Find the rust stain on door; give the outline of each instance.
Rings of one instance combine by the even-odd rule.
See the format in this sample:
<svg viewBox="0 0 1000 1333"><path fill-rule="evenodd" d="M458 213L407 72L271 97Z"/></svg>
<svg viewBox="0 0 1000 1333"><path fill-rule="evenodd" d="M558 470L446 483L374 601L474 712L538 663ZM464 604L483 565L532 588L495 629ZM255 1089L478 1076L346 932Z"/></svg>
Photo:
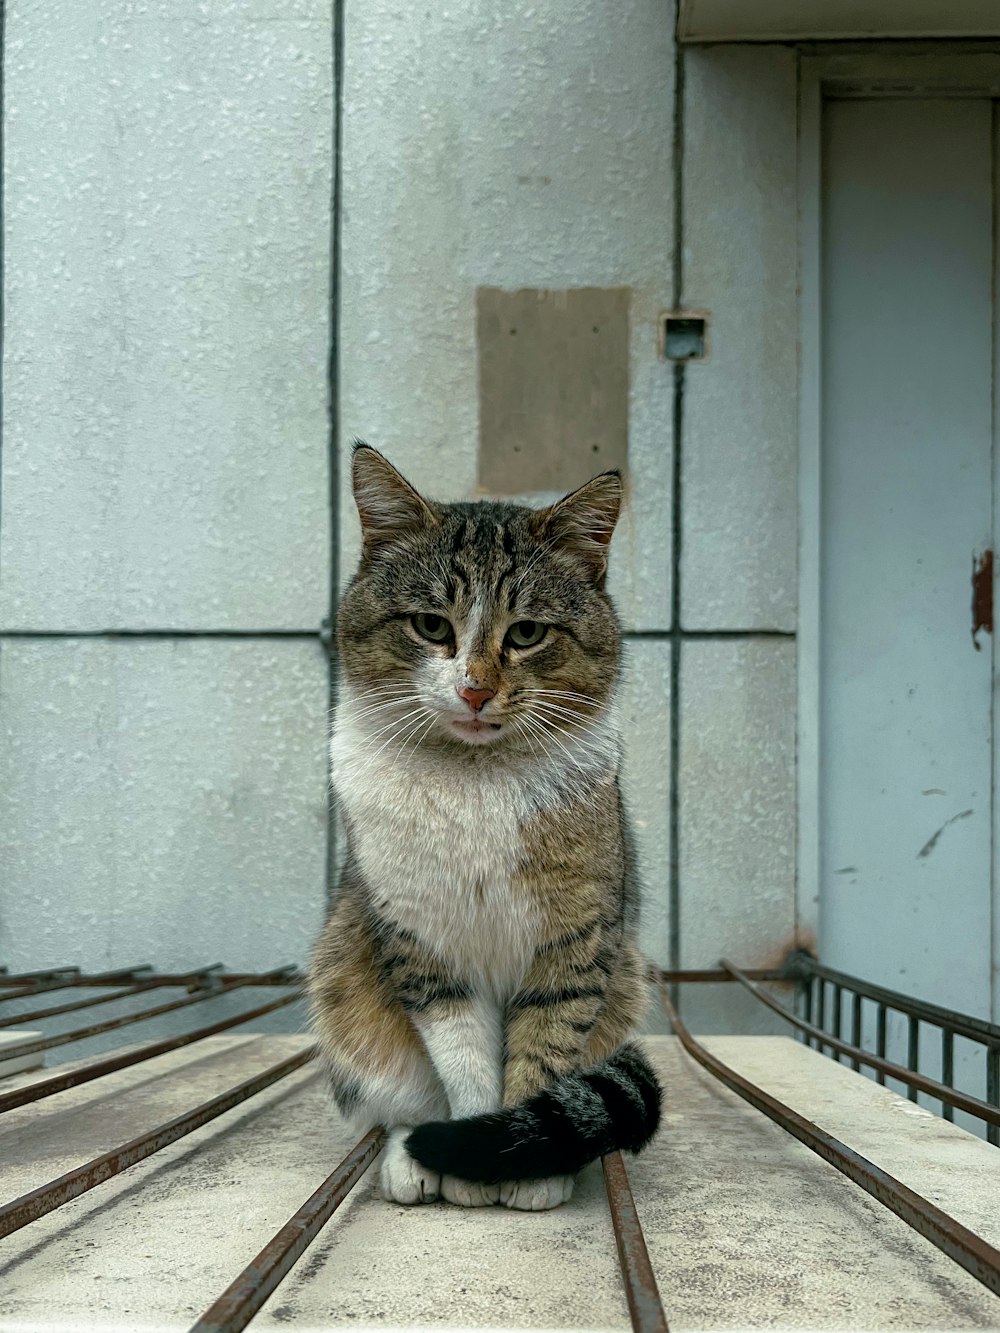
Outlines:
<svg viewBox="0 0 1000 1333"><path fill-rule="evenodd" d="M982 648L977 636L981 630L991 635L993 631L993 602L994 556L992 549L987 549L978 558L973 556L972 589L972 637L975 648L978 652Z"/></svg>

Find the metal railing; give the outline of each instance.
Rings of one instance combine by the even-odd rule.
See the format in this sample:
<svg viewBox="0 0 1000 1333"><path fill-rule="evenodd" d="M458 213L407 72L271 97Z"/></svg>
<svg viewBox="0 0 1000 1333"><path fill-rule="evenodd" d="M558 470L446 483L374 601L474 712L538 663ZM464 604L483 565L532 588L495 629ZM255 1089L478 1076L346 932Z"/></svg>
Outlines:
<svg viewBox="0 0 1000 1333"><path fill-rule="evenodd" d="M944 1119L953 1120L955 1110L962 1110L984 1122L989 1143L1000 1145L1000 1026L909 996L822 965L808 953L796 952L787 961L780 977L796 982L802 1016L796 1016L752 983L752 978L723 959L721 967L805 1036L806 1041L816 1049L831 1052L836 1059L845 1056L855 1070L865 1067L875 1070L880 1085L890 1076L906 1086L909 1098L915 1102L920 1091L939 1101ZM956 1037L978 1044L986 1055L986 1100L959 1091L954 1087ZM907 1062L905 1067L886 1059L888 1020L895 1013L905 1018L907 1030ZM938 1035L942 1076L939 1082L920 1073L921 1039L927 1028ZM865 1003L875 1010L875 1052L870 1052L862 1045ZM842 1035L845 1004L850 1013L850 1041Z"/></svg>
<svg viewBox="0 0 1000 1333"><path fill-rule="evenodd" d="M922 1002L822 966L807 954L794 954L782 969L742 970L724 959L718 969L657 973L665 1011L680 1044L703 1068L885 1205L996 1294L1000 1295L1000 1252L898 1180L725 1064L690 1035L671 998L686 984L710 982L737 984L783 1019L811 1046L872 1070L882 1083L887 1076L939 1100L947 1113L962 1110L981 1118L993 1143L1000 1125L996 1068L1000 1031L996 1026ZM229 993L257 987L278 987L277 998L197 1029L102 1058L0 1094L0 1112L43 1101L70 1088L243 1025L301 999L302 976L291 966L259 974L226 974L215 964L189 973L160 975L148 965L89 976L72 967L14 975L0 971L0 1005L53 991L116 987L113 993L73 1000L0 1019L0 1027L10 1027L169 987L184 987L189 996L19 1046L12 1054L44 1051L122 1028ZM383 1130L371 1129L193 1326L192 1333L236 1333L246 1327L344 1201L382 1149ZM0 1237L8 1236L149 1157L308 1064L318 1054L314 1045L153 1129L0 1206ZM606 1194L632 1326L636 1333L667 1333L668 1326L622 1156L612 1152L602 1162ZM985 1101L953 1087L954 1065L944 1058L958 1036L983 1044L991 1069ZM941 1033L943 1076L940 1082L918 1071L921 1024L932 1025ZM911 1025L906 1068L885 1058L887 1014L901 1013ZM763 988L762 982L790 982L798 989L798 1014ZM862 1047L862 1005L875 1005L876 1051ZM851 1013L851 1041L840 1033L845 994Z"/></svg>

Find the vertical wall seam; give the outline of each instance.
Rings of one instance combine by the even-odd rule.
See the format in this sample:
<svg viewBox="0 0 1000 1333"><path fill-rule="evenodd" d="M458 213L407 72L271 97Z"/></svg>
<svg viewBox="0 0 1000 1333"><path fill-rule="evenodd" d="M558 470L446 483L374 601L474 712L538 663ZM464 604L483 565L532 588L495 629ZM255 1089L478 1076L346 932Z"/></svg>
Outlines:
<svg viewBox="0 0 1000 1333"><path fill-rule="evenodd" d="M329 539L329 577L328 704L331 711L335 703L338 677L335 630L339 596L340 572L340 357L342 174L345 0L333 0L332 17L333 124L330 217L329 327L330 333L327 374L328 414ZM327 753L327 849L325 875L325 898L327 907L332 903L335 887L336 855L336 813L333 800L329 750L324 733L324 743Z"/></svg>
<svg viewBox="0 0 1000 1333"><path fill-rule="evenodd" d="M997 383L998 361L997 318L998 285L997 261L1000 232L998 225L998 186L997 155L1000 150L1000 122L997 99L991 101L991 199L992 247L991 258L992 310L991 329L992 341L991 356L992 550L997 551L997 516L1000 511L1000 463L997 446ZM998 697L995 686L991 691L991 704L989 718L991 762L990 827L993 832L993 845L990 850L990 1015L992 1023L1000 1022L1000 906L998 902L998 860L1000 849L997 844L998 794L998 777L1000 773L1000 757L997 753L997 719ZM997 632L990 634L991 680L996 682L998 669ZM994 558L994 599L998 567Z"/></svg>
<svg viewBox="0 0 1000 1333"><path fill-rule="evenodd" d="M5 208L6 88L6 0L0 0L0 580L3 572L2 521L3 479L5 334L5 282L6 278L5 255ZM0 709L2 709L2 676L0 676ZM2 658L0 658L0 671L2 671Z"/></svg>
<svg viewBox="0 0 1000 1333"><path fill-rule="evenodd" d="M5 253L6 194L5 189L6 129L6 0L0 0L0 529L2 526L4 418L5 320L5 282L6 278ZM0 531L0 577L2 577L3 558L2 535Z"/></svg>
<svg viewBox="0 0 1000 1333"><path fill-rule="evenodd" d="M796 478L795 577L796 600L795 609L795 630L797 635L801 625L802 605L802 531L803 513L801 479L803 443L801 426L803 369L802 310L804 286L802 252L803 248L802 185L802 113L803 91L801 49L795 48L795 96L794 119L795 148L796 234L796 363L795 382L796 420ZM800 901L803 890L801 878L802 820L802 798L800 770L802 764L800 711L802 704L799 682L801 645L796 636L793 772L794 807L793 814L794 861L793 866L793 938L797 949L801 947L802 918Z"/></svg>
<svg viewBox="0 0 1000 1333"><path fill-rule="evenodd" d="M680 968L681 891L679 831L680 819L680 799L679 786L681 703L680 697L681 655L682 465L683 406L686 368L677 362L673 368L672 435L671 607L669 728L669 871L668 878L669 966L673 971ZM676 38L680 0L675 0L674 12L673 123L672 148L673 202L672 307L680 309L683 297L684 221L683 167L684 161L684 95L685 51ZM671 987L673 1004L679 1009L682 1002L678 986Z"/></svg>

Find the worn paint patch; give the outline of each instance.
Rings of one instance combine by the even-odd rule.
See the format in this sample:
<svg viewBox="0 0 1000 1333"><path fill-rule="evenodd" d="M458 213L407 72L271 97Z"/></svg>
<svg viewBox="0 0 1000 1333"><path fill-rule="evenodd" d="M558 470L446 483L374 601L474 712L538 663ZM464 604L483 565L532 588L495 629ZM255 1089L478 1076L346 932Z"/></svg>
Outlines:
<svg viewBox="0 0 1000 1333"><path fill-rule="evenodd" d="M570 490L600 471L627 466L630 288L528 289L509 291L482 286L476 294L479 395L479 437L478 484L484 492L498 496Z"/></svg>
<svg viewBox="0 0 1000 1333"><path fill-rule="evenodd" d="M943 832L951 825L974 814L972 808L959 813L947 820L923 846L917 855L919 859L928 857L935 848Z"/></svg>
<svg viewBox="0 0 1000 1333"><path fill-rule="evenodd" d="M993 633L993 602L994 556L992 549L987 549L977 558L973 556L972 591L972 637L974 646L978 652L981 648L977 635L982 631L989 634Z"/></svg>

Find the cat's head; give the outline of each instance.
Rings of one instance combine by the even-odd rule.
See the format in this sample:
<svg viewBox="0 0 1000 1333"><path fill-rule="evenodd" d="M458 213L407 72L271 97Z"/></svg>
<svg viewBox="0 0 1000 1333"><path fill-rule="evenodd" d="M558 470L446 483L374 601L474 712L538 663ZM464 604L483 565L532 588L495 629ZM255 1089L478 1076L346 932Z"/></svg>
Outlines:
<svg viewBox="0 0 1000 1333"><path fill-rule="evenodd" d="M353 489L361 521L363 546L360 564L340 607L338 636L342 667L355 712L376 745L425 745L555 754L570 740L583 745L612 695L620 659L620 628L605 586L608 548L623 499L619 473L603 473L549 508L537 510L502 502L440 503L424 499L378 451L359 444L353 455Z"/></svg>

